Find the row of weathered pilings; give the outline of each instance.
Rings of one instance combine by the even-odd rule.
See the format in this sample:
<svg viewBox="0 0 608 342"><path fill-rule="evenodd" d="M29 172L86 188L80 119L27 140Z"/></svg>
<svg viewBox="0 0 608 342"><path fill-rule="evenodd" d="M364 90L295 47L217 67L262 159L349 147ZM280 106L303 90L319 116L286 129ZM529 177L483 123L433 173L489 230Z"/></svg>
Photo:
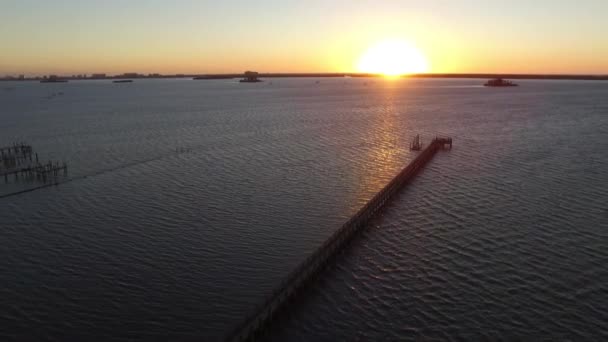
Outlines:
<svg viewBox="0 0 608 342"><path fill-rule="evenodd" d="M15 179L19 179L20 176L27 179L33 179L40 180L44 182L54 177L58 177L60 175L67 176L67 164L55 162L55 163L49 161L47 164L43 164L37 163L33 165L12 170L3 172L2 173L5 179L5 183L8 183L8 178L10 175L14 175Z"/></svg>
<svg viewBox="0 0 608 342"><path fill-rule="evenodd" d="M39 163L38 154L33 152L32 146L24 143L15 143L5 147L0 147L0 177L4 177L5 183L8 183L9 176L14 176L17 181L20 177L27 180L37 180L45 182L52 180L60 175L67 176L67 163L63 162L62 163L49 161L46 163Z"/></svg>
<svg viewBox="0 0 608 342"><path fill-rule="evenodd" d="M232 332L226 341L254 341L263 337L266 330L279 311L288 308L286 307L307 284L311 282L336 254L341 251L354 236L365 227L369 220L407 183L429 162L438 150L447 146L452 147L452 138L435 138L423 151L355 214L326 240L318 249L289 274L264 302Z"/></svg>
<svg viewBox="0 0 608 342"><path fill-rule="evenodd" d="M6 169L13 168L28 162L32 162L32 157L33 151L32 146L28 145L24 143L12 143L14 144L4 147L0 147L0 166ZM35 153L36 162L38 161L38 157Z"/></svg>
<svg viewBox="0 0 608 342"><path fill-rule="evenodd" d="M14 142L13 144L8 146L2 147L0 147L0 153L1 155L10 154L15 154L31 152L32 151L32 147L22 142Z"/></svg>

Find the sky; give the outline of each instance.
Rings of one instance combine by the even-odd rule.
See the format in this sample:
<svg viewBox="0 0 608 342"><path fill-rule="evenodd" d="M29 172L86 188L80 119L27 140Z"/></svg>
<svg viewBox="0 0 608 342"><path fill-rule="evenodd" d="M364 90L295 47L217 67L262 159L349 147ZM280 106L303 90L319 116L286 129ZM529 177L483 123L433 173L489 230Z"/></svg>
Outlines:
<svg viewBox="0 0 608 342"><path fill-rule="evenodd" d="M429 73L535 73L558 74L608 74L608 0L411 0L310 0L306 1L274 0L102 0L0 0L0 74L22 75L100 73L239 73L245 70L265 72L357 72L358 61L370 46L387 39L406 40L427 58Z"/></svg>

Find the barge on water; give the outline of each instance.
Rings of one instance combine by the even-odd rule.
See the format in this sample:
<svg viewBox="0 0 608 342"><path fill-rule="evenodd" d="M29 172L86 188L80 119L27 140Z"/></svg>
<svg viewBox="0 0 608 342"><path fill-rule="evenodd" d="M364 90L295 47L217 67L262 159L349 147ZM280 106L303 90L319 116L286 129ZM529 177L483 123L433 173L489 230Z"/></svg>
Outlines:
<svg viewBox="0 0 608 342"><path fill-rule="evenodd" d="M42 83L65 83L69 81L66 79L61 78L55 75L51 75L47 78L45 78L40 81Z"/></svg>
<svg viewBox="0 0 608 342"><path fill-rule="evenodd" d="M510 81L502 79L503 78L495 78L497 79L492 79L487 81L484 85L486 87L511 87L518 86L518 85Z"/></svg>
<svg viewBox="0 0 608 342"><path fill-rule="evenodd" d="M259 73L258 72L250 71L246 71L244 74L244 78L239 81L239 82L244 83L254 83L261 82L263 81L258 78Z"/></svg>

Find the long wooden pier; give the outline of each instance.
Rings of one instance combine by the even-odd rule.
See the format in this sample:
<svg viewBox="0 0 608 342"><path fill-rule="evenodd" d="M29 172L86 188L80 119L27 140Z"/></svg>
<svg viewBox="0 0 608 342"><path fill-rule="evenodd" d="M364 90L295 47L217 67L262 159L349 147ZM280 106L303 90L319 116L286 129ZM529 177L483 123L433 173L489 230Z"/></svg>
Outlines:
<svg viewBox="0 0 608 342"><path fill-rule="evenodd" d="M452 139L436 137L419 155L356 213L327 239L318 249L289 274L256 311L248 317L228 336L227 341L254 341L262 338L269 325L279 312L303 290L328 263L333 256L343 249L354 236L364 228L369 220L400 190L426 165L439 150L447 146L452 147Z"/></svg>

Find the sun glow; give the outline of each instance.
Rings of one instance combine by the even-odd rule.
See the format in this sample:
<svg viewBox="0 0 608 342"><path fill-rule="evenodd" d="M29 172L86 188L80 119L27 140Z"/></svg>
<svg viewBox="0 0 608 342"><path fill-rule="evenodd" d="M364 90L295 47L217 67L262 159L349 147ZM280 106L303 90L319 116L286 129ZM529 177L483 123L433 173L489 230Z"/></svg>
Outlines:
<svg viewBox="0 0 608 342"><path fill-rule="evenodd" d="M429 68L427 60L423 53L414 46L405 41L396 39L382 41L369 48L361 57L358 64L358 71L366 73L381 74L387 76L397 76L409 74L427 72Z"/></svg>

